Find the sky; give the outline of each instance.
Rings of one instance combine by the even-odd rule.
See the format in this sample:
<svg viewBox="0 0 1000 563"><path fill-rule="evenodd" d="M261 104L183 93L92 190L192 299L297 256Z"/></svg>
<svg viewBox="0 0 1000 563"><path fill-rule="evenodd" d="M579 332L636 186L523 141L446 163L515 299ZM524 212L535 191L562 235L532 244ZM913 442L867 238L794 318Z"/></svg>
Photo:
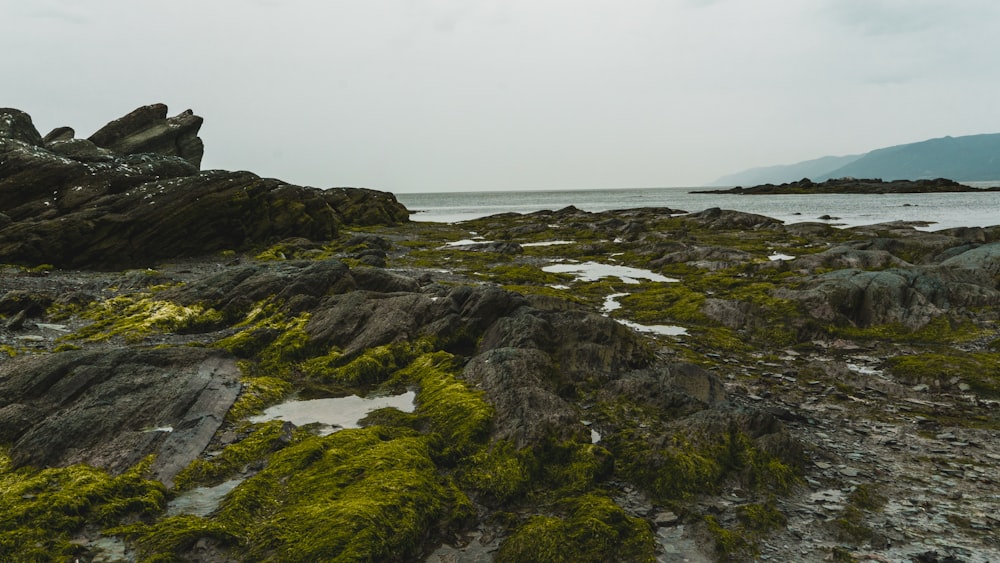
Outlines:
<svg viewBox="0 0 1000 563"><path fill-rule="evenodd" d="M111 120L149 103L166 102L171 116L190 108L205 119L200 134L207 147L202 167L242 170L314 187L359 186L401 193L458 191L700 186L742 169L848 154L938 137L1000 132L1000 47L1000 3L993 0L395 0L173 0L166 2L127 0L0 0L0 105L27 111L42 134L66 124L84 138Z"/></svg>

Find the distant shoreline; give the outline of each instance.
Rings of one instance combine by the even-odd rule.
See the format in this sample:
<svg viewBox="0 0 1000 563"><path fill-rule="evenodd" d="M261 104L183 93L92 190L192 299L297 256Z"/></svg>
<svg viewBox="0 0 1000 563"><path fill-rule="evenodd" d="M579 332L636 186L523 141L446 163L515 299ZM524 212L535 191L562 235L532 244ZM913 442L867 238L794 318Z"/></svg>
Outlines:
<svg viewBox="0 0 1000 563"><path fill-rule="evenodd" d="M972 192L983 191L1000 191L1000 187L996 186L985 188L974 187L943 178L933 179L884 181L880 179L839 178L816 183L806 178L799 181L781 184L764 184L746 188L739 186L727 189L690 191L694 194L727 194L750 195L805 194L886 194Z"/></svg>

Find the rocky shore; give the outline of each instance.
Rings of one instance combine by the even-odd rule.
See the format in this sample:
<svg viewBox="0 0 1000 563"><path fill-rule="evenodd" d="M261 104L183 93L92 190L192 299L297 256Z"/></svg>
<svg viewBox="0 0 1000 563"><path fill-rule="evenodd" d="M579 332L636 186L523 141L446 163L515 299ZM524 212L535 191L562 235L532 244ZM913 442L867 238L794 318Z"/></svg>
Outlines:
<svg viewBox="0 0 1000 563"><path fill-rule="evenodd" d="M912 193L949 193L979 191L1000 191L1000 187L976 188L943 178L919 180L900 180L884 181L880 179L838 178L819 182L805 178L798 181L781 184L764 184L745 188L741 186L727 189L695 191L690 193L755 195L798 194L889 194Z"/></svg>
<svg viewBox="0 0 1000 563"><path fill-rule="evenodd" d="M856 561L979 562L1000 560L1000 472L1000 226L926 232L904 223L839 229L820 223L784 224L768 217L717 209L694 213L662 207L590 213L573 208L489 217L457 224L412 223L391 194L355 188L315 189L239 172L201 171L200 117L157 105L140 108L83 140L67 127L41 136L24 112L0 108L0 415L0 561L426 561L436 563L496 561ZM374 409L354 423L270 418L270 406L336 400L352 397L412 397L412 406Z"/></svg>

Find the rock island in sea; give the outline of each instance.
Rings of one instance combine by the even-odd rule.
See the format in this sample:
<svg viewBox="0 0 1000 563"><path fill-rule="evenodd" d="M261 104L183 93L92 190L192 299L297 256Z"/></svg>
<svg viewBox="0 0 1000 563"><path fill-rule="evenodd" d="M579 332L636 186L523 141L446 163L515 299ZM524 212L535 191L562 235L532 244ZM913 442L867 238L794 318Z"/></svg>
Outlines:
<svg viewBox="0 0 1000 563"><path fill-rule="evenodd" d="M391 194L357 188L314 189L242 172L201 171L200 117L155 105L139 108L83 140L67 127L42 136L20 110L0 109L0 485L0 561L723 561L981 560L998 559L996 506L1000 385L999 293L1000 227L919 231L903 222L842 229L819 223L786 224L758 215L715 209L694 213L661 207L590 213L573 208L489 217L456 224L413 223ZM347 425L263 417L266 409L294 401L354 397L406 397L405 408L379 407ZM681 331L641 331L654 326L680 327Z"/></svg>

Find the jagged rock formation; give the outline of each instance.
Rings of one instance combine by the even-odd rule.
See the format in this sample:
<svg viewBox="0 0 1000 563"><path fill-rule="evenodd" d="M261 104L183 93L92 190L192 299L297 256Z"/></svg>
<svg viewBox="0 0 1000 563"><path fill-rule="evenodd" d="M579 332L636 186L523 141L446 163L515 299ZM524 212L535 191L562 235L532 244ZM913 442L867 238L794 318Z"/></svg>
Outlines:
<svg viewBox="0 0 1000 563"><path fill-rule="evenodd" d="M339 224L391 224L408 220L408 213L391 194L343 187L329 192L258 177L250 172L200 171L201 141L196 135L202 120L188 111L168 119L165 106L159 104L142 107L103 128L87 139L74 139L70 128L59 128L43 138L23 111L0 109L0 256L4 261L37 265L47 263L62 267L112 268L150 266L159 260L265 244L293 236L320 241L335 237Z"/></svg>
<svg viewBox="0 0 1000 563"><path fill-rule="evenodd" d="M171 118L167 118L167 106L163 104L154 104L141 107L126 115L109 123L90 136L87 140L100 147L123 155L150 153L179 157L191 163L195 168L199 168L204 151L203 143L197 134L204 120L189 109Z"/></svg>

